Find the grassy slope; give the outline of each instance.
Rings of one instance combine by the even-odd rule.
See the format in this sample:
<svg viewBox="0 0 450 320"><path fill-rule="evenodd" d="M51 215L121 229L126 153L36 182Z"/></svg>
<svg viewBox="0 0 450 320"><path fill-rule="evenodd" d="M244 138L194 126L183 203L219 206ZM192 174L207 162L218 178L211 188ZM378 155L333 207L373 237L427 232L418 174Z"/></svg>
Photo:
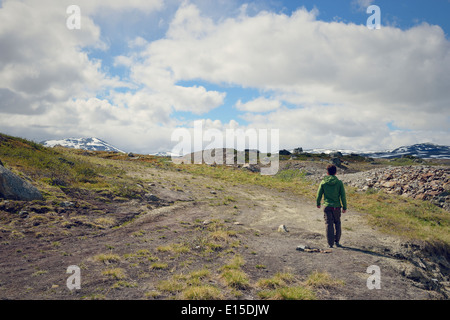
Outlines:
<svg viewBox="0 0 450 320"><path fill-rule="evenodd" d="M141 196L135 183L126 178L121 167L121 162L113 160L127 160L126 155L103 152L88 152L92 157L86 157L84 151L61 148L51 149L26 140L0 134L0 158L6 166L12 169L21 175L31 178L44 193L48 199L56 196L55 190L67 188L80 188L92 190L107 189L118 197L132 198ZM371 193L361 193L347 186L347 195L350 208L366 214L370 223L388 233L399 235L411 239L442 242L450 246L450 214L444 210L424 201L414 200L381 192ZM234 184L243 183L258 185L279 190L288 190L312 200L315 198L317 186L304 178L304 174L300 171L291 169L282 171L274 176L264 176L244 170L237 170L229 167L219 166L214 167L202 165L173 165L163 159L147 156L141 157L138 163L161 168L182 170L197 174L204 175Z"/></svg>
<svg viewBox="0 0 450 320"><path fill-rule="evenodd" d="M96 191L107 190L112 197L134 198L142 196L142 190L137 186L136 182L127 177L123 168L123 163L115 160L126 160L127 156L123 154L104 152L95 152L62 148L46 148L39 144L23 139L0 134L0 159L6 167L22 177L31 179L36 186L43 192L47 200L63 197L60 190L73 189L81 189L89 191ZM156 166L165 166L157 158L149 156L143 159L144 163L150 163Z"/></svg>
<svg viewBox="0 0 450 320"><path fill-rule="evenodd" d="M86 157L84 151L59 148L46 148L38 144L22 139L0 134L0 158L5 165L21 175L31 178L38 187L43 191L47 198L52 198L59 194L55 191L66 188L81 188L91 190L97 190L108 189L114 196L127 198L140 197L139 188L130 179L125 177L124 172L121 168L121 162L113 160L123 160L128 159L126 155L103 152L88 152L92 157ZM350 208L367 214L369 221L375 226L386 232L413 239L442 242L450 246L450 214L444 210L424 201L413 200L381 192L373 193L365 193L357 192L348 186L347 195ZM288 190L312 200L315 198L317 186L304 178L303 173L297 170L284 170L273 176L264 176L244 170L237 170L229 167L219 166L214 167L202 165L174 165L162 159L149 156L141 157L138 163L161 168L183 170L196 174L204 175L234 184L241 183L254 184L279 190Z"/></svg>

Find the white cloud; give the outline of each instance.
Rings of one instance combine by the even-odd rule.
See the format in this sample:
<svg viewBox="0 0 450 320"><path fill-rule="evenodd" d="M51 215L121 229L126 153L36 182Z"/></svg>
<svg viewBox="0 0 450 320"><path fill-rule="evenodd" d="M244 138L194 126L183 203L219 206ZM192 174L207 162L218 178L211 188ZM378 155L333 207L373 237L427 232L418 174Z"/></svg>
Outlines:
<svg viewBox="0 0 450 320"><path fill-rule="evenodd" d="M25 0L26 3L39 3L40 6L47 8L51 8L57 5L60 5L66 8L70 5L74 4L80 7L82 15L86 14L90 15L103 12L120 12L126 10L140 10L148 13L154 11L160 10L164 5L163 0L110 0L106 1L102 0L79 0L75 1L71 0Z"/></svg>
<svg viewBox="0 0 450 320"><path fill-rule="evenodd" d="M406 108L442 110L442 103L438 103L444 94L446 100L450 100L450 96L444 88L450 79L445 67L450 66L449 43L440 27L421 25L406 31L390 28L373 32L364 26L340 23L328 23L316 20L314 14L300 9L291 16L263 12L254 17L228 19L221 23L213 24L209 19L201 17L192 5L180 8L182 19L175 19L168 33L168 39L152 42L147 51L152 67L157 66L172 73L176 80L202 79L216 83L230 83L243 86L274 90L283 93L292 93L302 97L304 102L330 102L379 103L389 107Z"/></svg>
<svg viewBox="0 0 450 320"><path fill-rule="evenodd" d="M41 6L35 2L31 6L27 2L5 1L0 11L0 40L2 47L0 54L0 88L2 88L2 97L6 94L11 102L17 99L25 103L19 105L17 109L13 108L5 101L0 102L0 111L24 113L31 111L33 104L37 104L36 110L43 112L53 104L75 97L85 97L94 96L99 91L106 87L121 85L119 81L102 73L100 62L89 59L87 53L79 48L84 47L90 47L103 46L99 40L100 30L87 16L83 20L83 26L81 30L69 30L65 25L66 13L65 8L57 5L50 7Z"/></svg>
<svg viewBox="0 0 450 320"><path fill-rule="evenodd" d="M450 94L446 87L450 80L450 44L440 27L423 24L407 30L389 27L374 31L362 25L320 21L316 19L317 12L309 12L303 9L294 12L291 16L266 12L251 17L244 14L216 22L202 15L194 5L187 4L181 7L171 24L166 38L151 43L146 49L147 64L139 67L163 70L177 81L200 79L218 84L229 84L272 92L273 96L279 101L294 102L299 106L340 106L332 112L336 130L332 131L341 142L346 139L364 142L369 138L374 142L390 135L388 130L378 130L389 122L393 122L402 129L414 131L448 130ZM329 109L324 108L324 112L308 113L309 123L304 126L316 133ZM287 131L296 128L300 116L306 116L301 108L298 114L279 113L293 123L282 127ZM258 111L256 104L238 102L236 107L244 111ZM331 140L324 138L316 142L324 145ZM247 120L256 126L255 117L248 116ZM266 110L277 109L275 105L265 105Z"/></svg>
<svg viewBox="0 0 450 320"><path fill-rule="evenodd" d="M235 106L238 110L249 112L254 112L258 113L261 112L265 112L275 110L281 107L281 103L280 101L267 99L263 97L260 97L245 103L243 103L239 99Z"/></svg>
<svg viewBox="0 0 450 320"><path fill-rule="evenodd" d="M358 10L362 11L366 11L367 8L374 3L374 0L353 0L352 2L352 6L356 7Z"/></svg>
<svg viewBox="0 0 450 320"><path fill-rule="evenodd" d="M260 90L261 97L245 102L243 97L231 109L240 111L247 123L245 127L234 121L224 124L216 119L206 120L205 125L223 130L227 126L238 128L280 128L281 142L288 147L343 147L351 149L395 147L400 143L425 139L448 144L450 92L447 87L450 82L450 44L440 27L423 24L407 30L389 27L373 31L362 25L318 21L316 11L297 10L291 16L264 11L252 16L247 15L244 5L235 17L214 19L188 2L183 3L173 17L164 38L154 41L135 35L123 40L130 54L118 53L112 66L129 68L129 79L120 81L102 71L102 61L91 60L87 52L91 48L108 51L101 29L95 22L96 16L133 10L153 12L166 6L161 1L121 0L106 2L82 0L78 2L82 12L82 30L68 30L65 23L68 1L47 1L3 1L0 10L0 74L0 125L2 129L42 138L87 135L99 136L123 149L144 152L171 146L170 138L172 130L181 124L172 118L175 111L187 111L199 116L224 104L227 95L218 89L209 91L206 86L190 84L198 80L218 85L229 85ZM134 89L125 93L114 91L120 86ZM386 124L391 123L402 131L391 131Z"/></svg>
<svg viewBox="0 0 450 320"><path fill-rule="evenodd" d="M144 151L148 148L156 148L159 144L168 146L173 121L169 119L170 109L154 100L144 101L148 97L145 92L123 98L127 103L119 108L106 100L95 98L111 91L110 100L121 100L112 90L118 87L131 87L133 83L124 83L102 71L102 61L89 58L88 53L91 49L104 50L108 49L101 39L101 31L92 18L93 15L106 10L118 10L136 9L149 11L159 9L162 1L111 1L107 3L98 1L76 1L81 9L81 30L69 30L66 25L67 14L66 9L72 1L31 1L3 1L0 10L0 75L0 129L5 132L38 140L56 137L81 136L98 136L117 144L126 149ZM124 57L116 59L116 63L129 65L130 61ZM133 44L143 46L143 39L136 38Z"/></svg>
<svg viewBox="0 0 450 320"><path fill-rule="evenodd" d="M130 41L129 42L128 44L130 48L142 47L148 44L147 40L139 36L134 39Z"/></svg>

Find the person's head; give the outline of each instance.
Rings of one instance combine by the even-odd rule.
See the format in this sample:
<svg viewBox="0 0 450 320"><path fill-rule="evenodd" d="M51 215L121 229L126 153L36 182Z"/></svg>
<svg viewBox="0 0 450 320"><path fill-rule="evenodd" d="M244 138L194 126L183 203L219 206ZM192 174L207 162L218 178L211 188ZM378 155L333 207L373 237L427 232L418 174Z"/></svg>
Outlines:
<svg viewBox="0 0 450 320"><path fill-rule="evenodd" d="M336 166L334 165L328 165L327 167L327 171L329 175L335 175L337 170Z"/></svg>

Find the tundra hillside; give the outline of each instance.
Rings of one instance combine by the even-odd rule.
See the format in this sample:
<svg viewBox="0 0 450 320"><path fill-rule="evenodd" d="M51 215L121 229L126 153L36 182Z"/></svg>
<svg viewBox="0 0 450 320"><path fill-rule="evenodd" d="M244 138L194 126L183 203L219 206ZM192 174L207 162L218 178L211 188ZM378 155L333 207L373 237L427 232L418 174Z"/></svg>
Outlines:
<svg viewBox="0 0 450 320"><path fill-rule="evenodd" d="M439 179L448 179L448 163L413 159L377 160L354 156L341 156L338 177L346 178L349 210L343 217L342 247L325 251L323 212L315 207L314 199L318 180L332 158L327 155L302 154L295 157L282 155L278 174L271 176L260 176L258 165L233 166L176 164L163 157L46 147L26 140L0 134L0 165L38 190L43 198L25 201L3 195L0 203L0 299L165 299L296 299L448 299L450 260L450 213L427 197L421 199L398 193L400 178L391 173L397 184L389 189L377 188L386 182L370 181L371 187L356 184L364 174L397 168L444 170ZM368 268L375 265L381 269L381 290L370 290L367 286ZM68 267L74 265L81 269L81 287L71 290L67 287ZM438 194L446 199L447 186Z"/></svg>

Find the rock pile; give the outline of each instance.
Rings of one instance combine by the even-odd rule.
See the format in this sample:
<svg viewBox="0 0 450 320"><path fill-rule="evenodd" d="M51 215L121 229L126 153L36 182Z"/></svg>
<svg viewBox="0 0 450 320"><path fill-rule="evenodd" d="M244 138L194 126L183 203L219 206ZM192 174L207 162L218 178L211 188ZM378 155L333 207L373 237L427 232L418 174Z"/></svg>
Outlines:
<svg viewBox="0 0 450 320"><path fill-rule="evenodd" d="M405 167L389 167L339 176L344 183L356 187L360 190L367 191L371 189L378 190L382 190L388 193L392 193L415 199L430 201L443 208L450 211L450 168L446 167L422 166L409 166Z"/></svg>

